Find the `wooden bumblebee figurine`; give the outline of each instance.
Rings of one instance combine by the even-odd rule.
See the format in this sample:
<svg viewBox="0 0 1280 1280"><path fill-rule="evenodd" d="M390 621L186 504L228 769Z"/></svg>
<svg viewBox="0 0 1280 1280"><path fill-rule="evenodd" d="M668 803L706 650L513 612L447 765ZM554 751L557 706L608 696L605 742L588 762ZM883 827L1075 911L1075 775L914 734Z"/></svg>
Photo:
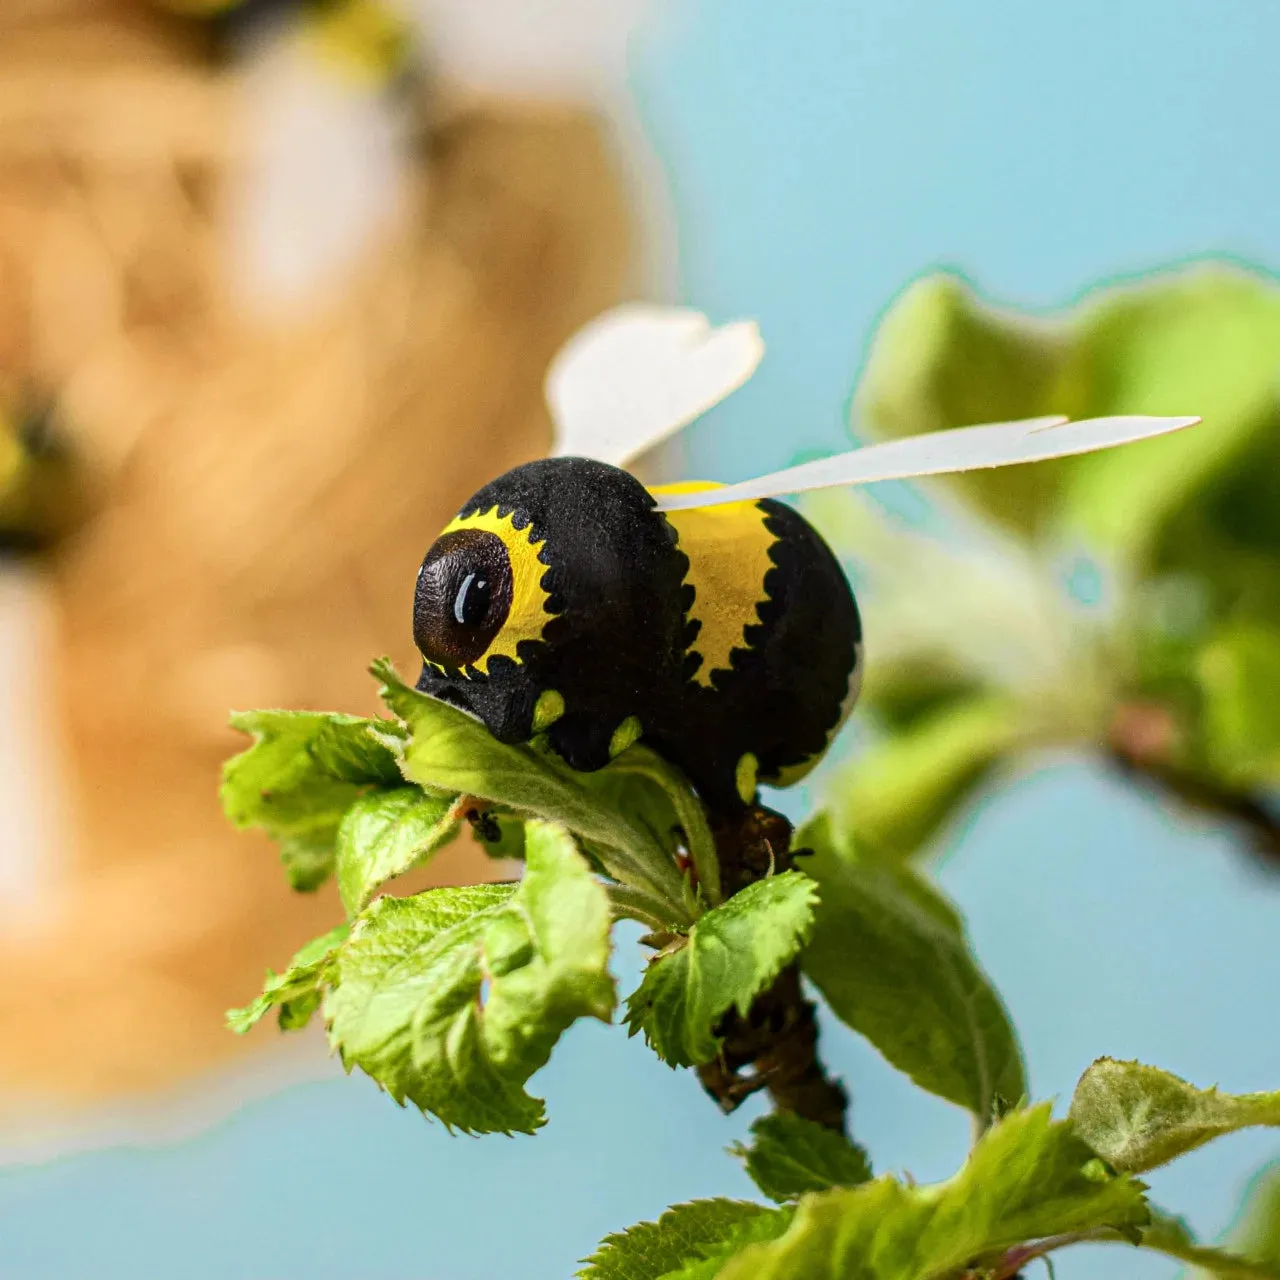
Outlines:
<svg viewBox="0 0 1280 1280"><path fill-rule="evenodd" d="M753 802L758 782L786 787L816 764L854 705L862 675L861 624L851 588L833 552L805 519L772 496L830 486L1025 462L1104 448L1190 425L1198 419L1112 418L1073 423L1054 417L939 432L857 450L734 486L691 483L647 489L619 465L692 420L750 376L763 353L754 325L738 323L713 332L697 313L625 306L599 319L570 342L551 370L547 391L559 432L558 455L516 467L473 494L430 549L418 573L413 634L424 661L418 689L474 715L502 742L519 743L541 733L575 770L596 770L640 738L685 772L708 804L723 811Z"/></svg>

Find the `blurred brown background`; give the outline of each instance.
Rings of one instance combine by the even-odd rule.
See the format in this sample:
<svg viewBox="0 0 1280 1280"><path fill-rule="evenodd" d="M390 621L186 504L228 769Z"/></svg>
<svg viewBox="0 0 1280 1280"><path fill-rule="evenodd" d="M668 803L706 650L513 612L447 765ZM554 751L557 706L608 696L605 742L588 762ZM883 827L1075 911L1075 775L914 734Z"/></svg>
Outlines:
<svg viewBox="0 0 1280 1280"><path fill-rule="evenodd" d="M6 588L7 627L38 655L35 686L18 697L39 731L25 737L27 827L10 832L8 857L29 858L31 892L10 903L3 922L0 1083L11 1107L131 1096L202 1072L234 1054L270 1052L274 1038L229 1036L221 1012L255 992L266 964L281 965L299 943L341 917L331 886L311 898L290 894L270 845L226 827L216 799L219 763L242 742L224 726L231 707L278 706L373 711L369 659L387 651L410 673L409 586L424 548L461 499L492 475L543 450L550 437L540 387L548 357L575 327L621 295L632 259L622 180L598 119L580 107L454 91L438 78L412 97L394 196L349 260L287 306L248 308L228 245L255 125L236 65L212 61L200 32L140 4L8 0L0 9L0 395L47 400L85 463L90 505L76 531ZM491 867L469 846L451 851L432 871L440 879L477 878Z"/></svg>

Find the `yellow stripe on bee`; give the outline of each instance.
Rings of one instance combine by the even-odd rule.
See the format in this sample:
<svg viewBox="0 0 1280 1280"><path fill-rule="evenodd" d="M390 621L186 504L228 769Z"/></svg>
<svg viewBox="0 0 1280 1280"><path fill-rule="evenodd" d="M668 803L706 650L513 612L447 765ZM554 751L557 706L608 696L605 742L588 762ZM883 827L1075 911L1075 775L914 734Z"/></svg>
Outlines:
<svg viewBox="0 0 1280 1280"><path fill-rule="evenodd" d="M489 661L495 656L503 656L519 663L517 647L521 641L540 641L546 623L552 615L548 609L549 593L542 588L542 579L549 567L538 558L545 540L534 542L532 522L519 530L513 522L513 513L500 517L497 504L487 511L454 519L443 531L442 535L463 529L478 529L492 533L501 539L507 551L512 577L512 597L506 621L487 650L473 665L487 674Z"/></svg>
<svg viewBox="0 0 1280 1280"><path fill-rule="evenodd" d="M766 514L754 500L705 508L687 509L664 513L677 532L679 548L690 560L684 583L694 586L695 598L688 617L702 624L690 648L704 658L694 677L699 684L710 685L713 671L730 669L733 650L748 648L744 630L759 623L757 607L768 600L764 579L773 566L769 553L777 538L765 527ZM722 487L711 482L683 482L650 489L654 496L702 491Z"/></svg>

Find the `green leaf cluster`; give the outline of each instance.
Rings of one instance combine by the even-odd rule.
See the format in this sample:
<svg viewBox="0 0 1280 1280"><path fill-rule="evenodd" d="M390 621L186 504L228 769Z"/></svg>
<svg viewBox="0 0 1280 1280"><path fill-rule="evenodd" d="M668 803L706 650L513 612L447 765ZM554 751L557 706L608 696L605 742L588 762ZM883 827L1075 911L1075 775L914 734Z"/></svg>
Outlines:
<svg viewBox="0 0 1280 1280"><path fill-rule="evenodd" d="M611 917L607 896L566 834L556 827L531 822L527 834L527 872L518 886L488 885L430 891L407 898L383 897L358 918L347 941L336 953L332 985L324 1009L331 1039L348 1067L359 1066L400 1102L409 1101L463 1132L532 1132L544 1122L543 1103L525 1092L524 1084L547 1060L559 1036L578 1017L610 1018L616 997L608 968Z"/></svg>
<svg viewBox="0 0 1280 1280"><path fill-rule="evenodd" d="M245 1031L273 1008L283 1029L301 1028L319 1009L335 1051L393 1095L466 1132L531 1131L543 1122L542 1105L523 1090L567 1026L583 1015L609 1019L615 1002L608 964L610 925L625 915L648 925L655 951L638 988L626 998L627 1022L671 1066L698 1066L715 1060L726 1015L747 1015L756 999L787 966L798 965L839 1016L924 1088L971 1110L983 1126L1026 1092L1020 1052L1004 1009L972 955L956 911L915 872L855 857L827 819L802 834L804 869L769 875L721 902L715 848L700 803L680 774L637 745L596 774L574 773L539 741L523 746L498 744L475 720L410 688L384 662L375 666L391 720L275 712L236 717L255 743L226 766L222 799L233 822L263 826L283 844L302 839L325 851L350 919L300 952L282 974L270 974L258 1000L228 1016L233 1029ZM523 854L526 872L519 883L433 889L404 898L387 895L397 876L431 857L473 812L480 832L497 823L500 847ZM752 1168L776 1167L769 1193L782 1188L783 1136L800 1144L793 1156L841 1184L865 1173L865 1157L849 1147L843 1172L813 1133L801 1144L793 1128L759 1133Z"/></svg>
<svg viewBox="0 0 1280 1280"><path fill-rule="evenodd" d="M250 1005L228 1015L233 1030L246 1031L273 1009L283 1030L298 1029L319 1012L334 1051L392 1095L464 1133L533 1132L545 1122L544 1104L526 1086L577 1018L612 1019L616 995L609 967L611 925L624 915L646 923L655 952L638 987L627 998L627 1024L673 1067L714 1061L725 1015L743 1014L785 968L797 964L834 1012L923 1087L973 1112L980 1130L1014 1107L1026 1091L1021 1055L1003 1006L973 956L957 912L928 880L901 865L858 856L836 818L819 819L799 836L798 869L769 875L721 901L715 847L700 804L681 776L643 747L632 747L599 774L574 773L540 742L514 747L497 743L472 719L407 687L386 664L376 664L390 720L274 712L236 718L255 743L227 765L222 797L233 822L263 826L283 844L304 838L336 876L349 919L302 950ZM856 1143L792 1114L781 1113L759 1120L738 1155L776 1210L724 1201L699 1202L606 1241L585 1274L712 1276L744 1249L783 1238L810 1200L871 1185L870 1161ZM523 855L524 873L519 882L433 889L399 898L386 889L452 837L468 814L479 814L478 831L496 824L499 848Z"/></svg>
<svg viewBox="0 0 1280 1280"><path fill-rule="evenodd" d="M360 798L404 785L393 749L375 736L382 723L347 715L289 711L253 711L233 715L231 725L255 738L252 746L223 766L222 804L229 820L238 828L259 827L278 843L291 886L300 891L316 890L335 870L339 827L348 811Z"/></svg>
<svg viewBox="0 0 1280 1280"><path fill-rule="evenodd" d="M860 845L882 857L909 858L934 842L989 779L1040 746L1113 752L1174 796L1227 819L1280 784L1280 287L1272 275L1231 262L1207 261L1094 290L1062 313L1034 316L992 304L956 275L938 274L917 281L890 307L873 339L853 403L855 431L877 439L1051 413L1080 418L1118 414L1199 414L1200 426L1138 445L1032 466L969 472L924 482L962 552L884 516L871 497L854 491L816 495L806 507L839 548L866 557L860 599L878 650L862 701L884 731L836 783L839 805L856 817Z"/></svg>
<svg viewBox="0 0 1280 1280"><path fill-rule="evenodd" d="M816 897L812 879L793 871L754 882L697 920L689 930L649 964L639 988L628 999L628 1025L633 1034L641 1030L656 1053L672 1066L692 1066L714 1059L720 1045L713 1029L732 1007L745 1016L753 1000L798 953L812 924Z"/></svg>
<svg viewBox="0 0 1280 1280"><path fill-rule="evenodd" d="M301 950L282 974L269 973L261 996L227 1016L232 1030L247 1031L274 1008L282 1030L300 1029L320 1010L332 1045L348 1068L360 1068L392 1095L465 1132L532 1132L544 1122L543 1106L524 1089L565 1029L579 1017L612 1018L616 991L608 969L611 925L624 915L667 933L712 969L722 964L729 995L696 996L677 1019L691 1044L715 1046L711 1027L731 1002L743 1007L794 953L811 915L812 884L797 873L764 882L754 893L718 908L718 865L703 810L684 778L644 748L634 746L598 775L575 774L539 742L517 748L498 743L474 720L405 686L387 663L374 667L393 718L374 720L314 713L258 712L234 717L255 742L224 769L222 798L235 825L262 827L280 843L294 889L310 889L334 873L349 920ZM477 833L497 856L522 857L526 871L518 883L432 889L403 898L385 892L396 878L429 859L474 814Z"/></svg>
<svg viewBox="0 0 1280 1280"><path fill-rule="evenodd" d="M774 1242L747 1247L720 1274L720 1280L796 1280L800 1279L917 1280L992 1267L1007 1250L1055 1236L1106 1231L1136 1237L1150 1217L1141 1183L1108 1173L1068 1123L1051 1121L1047 1104L1013 1113L991 1128L975 1145L964 1167L949 1182L913 1188L890 1176L801 1198L791 1225Z"/></svg>
<svg viewBox="0 0 1280 1280"><path fill-rule="evenodd" d="M756 1123L751 1147L737 1149L761 1190L783 1208L772 1210L738 1201L708 1200L677 1206L659 1219L607 1238L578 1275L585 1280L669 1280L690 1277L724 1280L934 1280L952 1276L1012 1277L1034 1259L1081 1242L1110 1243L1160 1252L1216 1275L1247 1280L1276 1280L1280 1219L1274 1172L1261 1179L1231 1249L1198 1244L1183 1223L1149 1204L1144 1183L1104 1159L1075 1120L1076 1110L1097 1094L1098 1079L1116 1065L1129 1067L1126 1094L1131 1104L1149 1108L1148 1132L1167 1160L1195 1145L1181 1117L1165 1110L1172 1077L1150 1068L1101 1060L1080 1082L1070 1120L1053 1120L1048 1104L1012 1109L977 1140L962 1168L946 1182L923 1186L888 1175L872 1179L865 1154L841 1136L792 1116L774 1115ZM1213 1137L1250 1122L1248 1108L1235 1112L1232 1123L1216 1117Z"/></svg>

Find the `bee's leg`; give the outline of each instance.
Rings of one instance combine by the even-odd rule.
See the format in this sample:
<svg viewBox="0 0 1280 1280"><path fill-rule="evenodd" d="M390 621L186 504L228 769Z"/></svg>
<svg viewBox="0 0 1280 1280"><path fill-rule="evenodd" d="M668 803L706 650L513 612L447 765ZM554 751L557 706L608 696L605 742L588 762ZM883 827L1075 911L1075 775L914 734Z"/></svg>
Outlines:
<svg viewBox="0 0 1280 1280"><path fill-rule="evenodd" d="M548 740L555 751L575 770L589 772L597 770L608 764L611 758L610 748L620 717L608 717L601 719L570 713L551 726L547 733Z"/></svg>

